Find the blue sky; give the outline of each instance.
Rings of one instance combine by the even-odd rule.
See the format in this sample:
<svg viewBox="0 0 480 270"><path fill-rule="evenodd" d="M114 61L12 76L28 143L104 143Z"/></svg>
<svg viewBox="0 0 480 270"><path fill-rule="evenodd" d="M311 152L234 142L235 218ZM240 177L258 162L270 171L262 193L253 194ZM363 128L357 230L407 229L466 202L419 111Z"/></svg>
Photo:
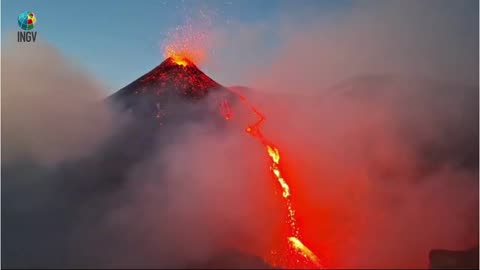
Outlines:
<svg viewBox="0 0 480 270"><path fill-rule="evenodd" d="M221 25L230 22L249 24L265 25L267 30L273 29L279 17L307 10L310 16L333 13L339 10L348 10L351 6L351 1L331 1L313 0L285 1L263 0L254 1L238 0L185 1L177 0L166 1L162 0L135 0L124 1L102 0L97 1L31 0L4 0L2 4L2 41L6 33L18 30L17 19L18 14L24 11L33 11L37 17L36 30L40 39L45 40L61 50L64 55L78 62L112 91L122 87L160 63L164 58L160 43L167 33L176 27L184 24L188 16L195 16L200 9L214 13L214 24ZM308 21L308 17L302 16L301 19ZM272 38L267 33L264 38ZM272 51L275 44L271 41Z"/></svg>

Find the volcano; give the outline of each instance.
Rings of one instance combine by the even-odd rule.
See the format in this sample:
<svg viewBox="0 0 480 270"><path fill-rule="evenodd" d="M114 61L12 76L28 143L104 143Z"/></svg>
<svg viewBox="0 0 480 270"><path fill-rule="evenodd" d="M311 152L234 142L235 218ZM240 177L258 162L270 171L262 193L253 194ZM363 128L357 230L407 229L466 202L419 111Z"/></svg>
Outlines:
<svg viewBox="0 0 480 270"><path fill-rule="evenodd" d="M204 97L211 89L218 89L223 87L209 77L196 67L195 64L187 59L182 59L180 62L170 57L152 70L114 94L111 97L115 99L122 98L126 96L137 95L145 95L161 97L168 95L182 95L188 98L197 99Z"/></svg>
<svg viewBox="0 0 480 270"><path fill-rule="evenodd" d="M170 57L153 69L107 98L107 102L117 111L131 119L126 127L115 140L118 142L110 146L115 157L133 162L141 161L148 156L154 144L167 145L179 139L179 130L188 123L208 122L208 126L213 126L222 129L226 125L221 116L221 112L225 119L229 117L229 104L235 102L233 95L227 88L221 85L202 72L194 63L187 59L181 59ZM129 148L125 150L125 144L130 144ZM120 153L115 149L122 149ZM161 129L161 134L157 133Z"/></svg>
<svg viewBox="0 0 480 270"><path fill-rule="evenodd" d="M225 88L202 72L194 63L187 59L177 59L170 57L152 70L118 91L107 99L113 102L118 109L128 111L137 117L151 119L160 119L174 111L181 112L178 107L183 107L186 111L190 112L192 104L196 104L213 91L218 97L223 95L223 99L228 93ZM177 109L172 109L173 104Z"/></svg>
<svg viewBox="0 0 480 270"><path fill-rule="evenodd" d="M104 152L107 156L101 157L106 160L114 159L121 163L120 167L126 170L133 164L148 158L154 145L160 148L181 140L181 130L185 125L202 121L206 123L205 127L215 127L217 132L225 128L226 124L224 118L230 118L229 105L236 102L234 95L225 87L216 82L199 69L195 64L188 59L169 57L158 66L110 96L106 100L116 111L130 120L126 125L115 137Z"/></svg>
<svg viewBox="0 0 480 270"><path fill-rule="evenodd" d="M212 127L222 130L226 124L221 114L224 110L226 102L235 102L232 95L228 90L201 71L194 63L187 59L177 59L170 57L153 69L107 98L106 102L124 117L130 120L106 147L104 160L115 160L121 164L114 165L126 171L131 165L139 162L149 157L154 145L158 148L169 145L181 139L181 130L185 125L202 121L209 124L204 126Z"/></svg>

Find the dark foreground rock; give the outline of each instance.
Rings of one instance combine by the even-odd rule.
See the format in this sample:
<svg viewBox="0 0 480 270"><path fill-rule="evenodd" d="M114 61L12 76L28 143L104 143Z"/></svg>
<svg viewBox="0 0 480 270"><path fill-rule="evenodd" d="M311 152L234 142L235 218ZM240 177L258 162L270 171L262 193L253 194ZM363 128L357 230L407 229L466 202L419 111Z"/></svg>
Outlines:
<svg viewBox="0 0 480 270"><path fill-rule="evenodd" d="M190 269L276 269L266 263L263 259L259 257L238 252L234 251L229 251L218 255L211 258L205 263L200 265L196 265L188 267Z"/></svg>
<svg viewBox="0 0 480 270"><path fill-rule="evenodd" d="M430 263L430 269L479 269L479 247L477 247L464 251L456 251L436 249L430 251L429 257Z"/></svg>

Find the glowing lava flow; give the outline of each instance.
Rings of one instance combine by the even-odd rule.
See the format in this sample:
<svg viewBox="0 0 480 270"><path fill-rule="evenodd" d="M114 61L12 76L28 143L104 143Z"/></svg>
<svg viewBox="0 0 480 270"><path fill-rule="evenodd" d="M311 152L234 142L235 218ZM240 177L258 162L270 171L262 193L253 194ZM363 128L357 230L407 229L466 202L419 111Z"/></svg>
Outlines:
<svg viewBox="0 0 480 270"><path fill-rule="evenodd" d="M264 115L251 105L249 103L244 96L230 89L258 118L256 122L246 128L246 132L261 142L271 160L270 169L273 175L278 182L282 191L282 195L288 211L287 217L288 233L282 245L276 247L266 259L269 264L276 267L301 268L323 268L318 257L299 239L301 238L295 215L295 209L291 200L292 194L290 187L282 172L280 164L280 150L263 135L260 128L265 120ZM184 55L176 54L174 50L167 50L167 54L169 54L172 61L178 65L185 67L190 63ZM226 99L220 102L219 107L220 111L227 120L231 119L233 113Z"/></svg>
<svg viewBox="0 0 480 270"><path fill-rule="evenodd" d="M288 211L288 215L287 219L289 230L289 235L287 239L287 254L280 254L276 251L272 251L273 258L266 259L273 265L277 266L297 268L308 267L323 268L318 258L308 247L304 245L300 239L300 231L297 224L295 216L295 211L291 199L291 191L286 179L282 176L282 172L280 166L280 153L279 149L269 142L261 132L260 127L265 120L265 117L259 111L249 104L245 97L230 89L235 94L240 98L242 102L248 106L256 115L259 118L258 121L246 128L246 132L260 141L265 148L272 162L270 168L271 171L281 187L282 191L282 195L285 201ZM225 116L228 121L229 117Z"/></svg>

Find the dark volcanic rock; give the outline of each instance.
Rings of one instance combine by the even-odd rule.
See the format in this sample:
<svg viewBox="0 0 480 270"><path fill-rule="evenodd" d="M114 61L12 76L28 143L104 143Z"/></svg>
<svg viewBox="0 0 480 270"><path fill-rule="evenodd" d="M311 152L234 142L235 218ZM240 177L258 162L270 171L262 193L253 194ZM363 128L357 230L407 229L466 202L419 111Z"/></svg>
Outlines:
<svg viewBox="0 0 480 270"><path fill-rule="evenodd" d="M214 257L209 259L206 263L198 265L187 267L189 269L276 269L267 264L263 259L255 256L242 253L234 251L227 251Z"/></svg>
<svg viewBox="0 0 480 270"><path fill-rule="evenodd" d="M456 251L437 249L431 250L429 254L430 265L430 269L479 269L479 250L478 245L477 247L464 251Z"/></svg>

